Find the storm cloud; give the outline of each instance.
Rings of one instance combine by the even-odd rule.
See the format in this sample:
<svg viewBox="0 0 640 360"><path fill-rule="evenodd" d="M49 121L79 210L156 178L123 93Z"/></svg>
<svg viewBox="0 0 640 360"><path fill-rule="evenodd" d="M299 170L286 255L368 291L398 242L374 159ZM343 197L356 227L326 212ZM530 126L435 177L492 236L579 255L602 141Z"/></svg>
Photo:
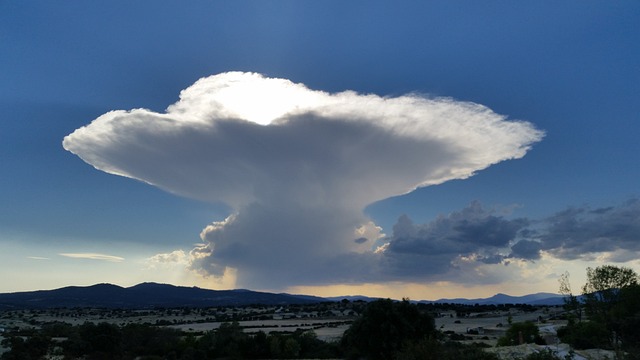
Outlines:
<svg viewBox="0 0 640 360"><path fill-rule="evenodd" d="M632 198L619 205L603 208L592 209L588 206L574 207L556 213L546 218L542 222L543 231L538 236L542 249L556 257L564 260L585 259L593 258L605 253L607 261L622 262L637 258L640 251L640 199Z"/></svg>
<svg viewBox="0 0 640 360"><path fill-rule="evenodd" d="M415 280L420 279L434 279L441 275L455 270L457 263L462 260L469 262L489 264L498 264L512 257L521 258L519 251L522 242L519 232L529 227L529 220L524 218L508 219L491 209L486 209L478 202L474 202L465 208L447 215L441 215L432 221L422 224L415 224L405 215L401 216L393 229L392 235L386 239L388 241L383 253L385 260L389 265L387 270L396 274L395 278L411 277Z"/></svg>
<svg viewBox="0 0 640 360"><path fill-rule="evenodd" d="M201 79L180 93L180 100L161 114L144 109L110 111L64 138L63 147L104 172L140 180L175 194L205 201L227 203L234 211L227 219L218 219L201 231L202 243L191 251L191 266L198 271L221 277L229 269L236 270L238 285L257 288L277 288L291 285L340 283L427 275L436 269L446 269L451 259L462 254L471 254L488 263L495 262L496 249L507 247L514 236L526 223L520 220L508 221L482 213L475 205L450 219L440 219L428 227L415 227L403 220L394 229L393 239L375 252L381 236L380 229L363 214L363 208L376 201L454 179L463 179L495 163L522 157L544 134L527 122L511 121L481 105L444 98L429 98L415 94L397 97L387 97L351 92L329 93L307 89L304 85L251 73L229 72Z"/></svg>
<svg viewBox="0 0 640 360"><path fill-rule="evenodd" d="M633 198L618 205L594 209L588 206L571 207L541 219L517 218L511 219L495 210L486 208L477 201L462 209L421 224L415 224L406 214L399 218L381 251L385 274L389 274L388 281L401 278L415 280L443 280L465 282L463 272L485 265L508 265L514 261L535 262L542 259L543 255L561 260L575 260L624 263L638 258L640 254L640 200ZM458 266L465 264L463 270ZM473 281L480 282L476 277Z"/></svg>

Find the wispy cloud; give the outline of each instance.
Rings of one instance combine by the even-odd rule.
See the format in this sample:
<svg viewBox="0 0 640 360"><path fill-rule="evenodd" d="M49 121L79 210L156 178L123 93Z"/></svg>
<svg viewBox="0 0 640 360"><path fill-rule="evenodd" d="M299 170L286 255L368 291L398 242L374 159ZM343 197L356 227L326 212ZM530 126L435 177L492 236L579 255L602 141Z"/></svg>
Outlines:
<svg viewBox="0 0 640 360"><path fill-rule="evenodd" d="M333 94L312 90L284 79L274 79L251 73L232 72L201 79L180 93L180 99L162 114L143 109L109 112L66 137L63 142L65 148L102 171L141 180L177 194L201 200L228 203L235 212L226 219L209 224L200 234L204 244L190 252L192 268L219 276L236 268L239 285L249 287L279 287L299 284L356 281L379 276L387 266L394 266L397 274L403 274L405 267L388 254L402 254L402 248L425 245L403 243L398 239L385 252L372 250L380 236L379 229L362 212L368 204L425 186L468 177L492 164L522 157L544 134L527 122L511 121L481 105L444 98L428 98L416 94L397 97L358 94L351 91ZM493 234L491 246L504 245L504 237L523 225L506 222ZM485 231L481 223L458 230L470 236ZM461 242L452 241L447 246L459 246Z"/></svg>
<svg viewBox="0 0 640 360"><path fill-rule="evenodd" d="M27 258L35 260L48 260L50 259L46 257L34 256L27 256Z"/></svg>
<svg viewBox="0 0 640 360"><path fill-rule="evenodd" d="M58 255L71 258L97 260L113 262L121 262L125 260L124 258L116 256L102 254L96 253L61 253Z"/></svg>

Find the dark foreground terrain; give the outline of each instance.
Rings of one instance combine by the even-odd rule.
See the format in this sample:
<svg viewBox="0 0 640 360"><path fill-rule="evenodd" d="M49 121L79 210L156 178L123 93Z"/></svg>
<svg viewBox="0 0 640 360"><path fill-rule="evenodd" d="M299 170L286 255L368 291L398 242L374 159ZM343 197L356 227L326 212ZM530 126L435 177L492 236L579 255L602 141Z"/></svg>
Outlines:
<svg viewBox="0 0 640 360"><path fill-rule="evenodd" d="M504 359L495 346L507 334L510 324L529 322L538 330L542 342L545 337L556 345L553 329L567 322L559 319L563 310L559 307L516 305L413 304L406 301L379 300L371 302L345 300L340 301L284 305L268 305L134 309L96 308L64 308L5 310L0 313L3 353L2 360L13 359L212 359L225 358L248 359L334 359L338 358L401 359ZM544 348L518 350L524 355Z"/></svg>

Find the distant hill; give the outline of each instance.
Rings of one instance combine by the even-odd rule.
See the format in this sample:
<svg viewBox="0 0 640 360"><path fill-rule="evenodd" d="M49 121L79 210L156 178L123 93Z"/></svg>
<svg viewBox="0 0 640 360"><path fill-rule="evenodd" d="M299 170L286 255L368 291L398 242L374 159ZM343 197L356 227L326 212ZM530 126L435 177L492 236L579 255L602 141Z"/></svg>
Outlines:
<svg viewBox="0 0 640 360"><path fill-rule="evenodd" d="M84 287L72 286L53 290L7 293L0 294L0 310L30 308L70 308L77 307L116 308L149 308L238 306L257 304L266 305L283 305L316 303L328 301L341 301L345 299L352 301L373 301L379 299L365 296L341 296L325 298L305 295L279 294L241 289L233 290L212 290L195 287L186 287L155 283L143 283L127 288L109 284L98 284ZM504 294L497 294L489 298L468 299L464 298L413 301L423 303L453 303L471 305L509 304L558 305L563 304L563 296L551 293L538 293L522 296L512 296Z"/></svg>
<svg viewBox="0 0 640 360"><path fill-rule="evenodd" d="M564 304L563 296L561 295L550 293L539 293L522 296L512 296L500 293L488 298L467 299L465 298L443 299L433 301L429 300L412 301L419 303L451 303L468 305L472 305L476 304L485 305L514 304L545 305L551 306ZM347 295L349 296L340 296L327 298L328 300L335 301L340 301L344 299L351 301L374 301L380 298L371 297Z"/></svg>
<svg viewBox="0 0 640 360"><path fill-rule="evenodd" d="M441 299L434 301L420 301L426 303L430 302L435 303L455 303L468 305L472 305L476 304L485 305L512 304L546 305L562 305L564 302L562 295L551 293L538 293L521 296L512 296L500 293L488 298L468 299L461 298L449 299Z"/></svg>
<svg viewBox="0 0 640 360"><path fill-rule="evenodd" d="M148 308L171 307L197 307L238 306L255 304L270 305L304 304L322 302L327 300L319 297L278 294L245 290L211 290L194 287L185 287L154 283L144 283L126 288L110 284L100 284L83 287L73 286L52 290L46 290L0 294L0 309L33 308L62 308L85 307L116 308Z"/></svg>
<svg viewBox="0 0 640 360"><path fill-rule="evenodd" d="M327 299L331 301L341 301L345 299L351 301L364 301L368 302L373 301L380 299L380 298L369 297L360 295L348 295L344 296L328 297Z"/></svg>

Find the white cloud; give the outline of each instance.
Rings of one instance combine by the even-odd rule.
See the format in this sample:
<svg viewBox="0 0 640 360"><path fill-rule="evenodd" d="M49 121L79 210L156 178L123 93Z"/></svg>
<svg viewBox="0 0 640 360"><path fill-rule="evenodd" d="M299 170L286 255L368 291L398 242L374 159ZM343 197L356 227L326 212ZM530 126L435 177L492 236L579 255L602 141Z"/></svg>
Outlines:
<svg viewBox="0 0 640 360"><path fill-rule="evenodd" d="M124 258L116 256L102 254L96 253L61 253L58 255L71 258L84 259L97 260L113 262L121 262L125 260Z"/></svg>
<svg viewBox="0 0 640 360"><path fill-rule="evenodd" d="M310 282L319 283L353 281L379 276L386 265L372 250L376 239L376 227L361 212L367 204L424 186L467 177L497 162L522 157L543 134L527 122L511 121L481 105L441 98L433 99L412 95L391 98L347 92L332 94L313 90L287 80L266 78L258 74L231 72L205 78L181 92L179 101L162 114L143 109L109 112L64 138L63 146L99 170L144 181L176 194L207 201L224 202L234 208L234 214L223 222L214 223L203 230L201 237L205 244L191 252L199 257L191 266L221 276L229 269L236 269L240 286L279 287Z"/></svg>
<svg viewBox="0 0 640 360"><path fill-rule="evenodd" d="M169 267L178 266L185 266L189 265L191 261L189 255L182 250L176 250L170 253L165 253L157 254L145 260L147 264L150 268L155 268L161 266Z"/></svg>

